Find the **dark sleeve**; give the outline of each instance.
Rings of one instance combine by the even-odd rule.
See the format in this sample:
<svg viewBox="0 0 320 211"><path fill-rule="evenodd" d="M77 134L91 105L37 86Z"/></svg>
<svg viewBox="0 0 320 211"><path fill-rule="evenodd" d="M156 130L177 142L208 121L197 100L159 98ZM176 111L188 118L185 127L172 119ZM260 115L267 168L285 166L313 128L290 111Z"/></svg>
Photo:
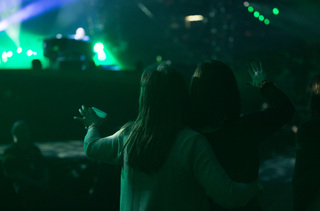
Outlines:
<svg viewBox="0 0 320 211"><path fill-rule="evenodd" d="M306 124L301 125L298 132L296 139L297 144L296 155L296 160L294 172L293 177L293 194L294 210L305 210L307 205L311 203L313 199L318 192L320 187L320 155L319 151L320 146L319 141L320 129L319 125L320 121L315 122L310 122Z"/></svg>
<svg viewBox="0 0 320 211"><path fill-rule="evenodd" d="M269 135L279 129L287 122L288 122L293 115L295 111L295 107L290 100L287 95L286 95L272 83L268 81L261 89L261 94L265 97L269 104L269 108L263 111L254 113L247 114L240 118L240 125L248 129L250 133L253 133L259 136L264 136Z"/></svg>

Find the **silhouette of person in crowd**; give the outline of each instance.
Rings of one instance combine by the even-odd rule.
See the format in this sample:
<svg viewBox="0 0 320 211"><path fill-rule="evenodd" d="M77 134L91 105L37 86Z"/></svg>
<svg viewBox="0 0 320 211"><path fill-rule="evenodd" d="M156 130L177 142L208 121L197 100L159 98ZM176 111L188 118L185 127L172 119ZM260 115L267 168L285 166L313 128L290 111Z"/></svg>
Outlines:
<svg viewBox="0 0 320 211"><path fill-rule="evenodd" d="M2 159L2 163L4 175L8 181L10 181L14 189L22 209L25 210L42 210L46 205L48 186L48 173L44 158L40 150L32 141L28 125L24 121L20 120L14 123L11 131L14 143L12 145L5 149Z"/></svg>
<svg viewBox="0 0 320 211"><path fill-rule="evenodd" d="M320 146L320 74L313 76L307 88L308 102L308 107L309 119L304 122L299 126L296 138L296 159L294 172L292 181L293 193L293 211L311 210L313 211L320 210L320 152L319 154Z"/></svg>
<svg viewBox="0 0 320 211"><path fill-rule="evenodd" d="M275 86L272 82L265 80L264 74L262 70L261 64L255 63L251 64L252 71L249 72L252 79L251 86L261 89L261 94L269 101L270 105L267 110L241 115L241 104L240 95L236 79L230 67L221 61L213 60L200 63L196 69L192 78L190 86L190 106L191 110L190 127L201 133L207 138L219 161L231 179L237 182L248 183L258 180L259 164L258 144L263 138L281 128L291 117L295 110L293 105L286 95ZM236 210L260 210L259 201L256 199L250 201L245 207L239 208ZM211 210L226 210L213 202Z"/></svg>
<svg viewBox="0 0 320 211"><path fill-rule="evenodd" d="M74 117L83 122L88 129L84 142L84 147L87 157L94 160L121 165L121 187L120 210L167 210L185 210L209 210L209 203L206 194L216 203L225 207L235 207L244 205L262 190L258 182L253 182L249 184L235 183L229 178L217 160L213 151L204 137L198 133L186 127L187 103L187 91L184 79L173 67L164 62L148 67L142 75L139 104L140 104L138 117L135 121L127 124L114 134L107 137L99 137L99 127L105 119L99 118L92 108L81 107L79 111L82 117Z"/></svg>

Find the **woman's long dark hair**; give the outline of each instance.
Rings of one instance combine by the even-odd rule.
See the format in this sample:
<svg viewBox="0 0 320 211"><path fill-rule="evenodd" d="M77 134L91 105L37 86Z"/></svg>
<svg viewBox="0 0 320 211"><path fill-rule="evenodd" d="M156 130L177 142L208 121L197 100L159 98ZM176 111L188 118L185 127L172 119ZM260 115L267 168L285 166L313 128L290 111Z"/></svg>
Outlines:
<svg viewBox="0 0 320 211"><path fill-rule="evenodd" d="M128 153L128 164L132 167L148 173L152 173L158 171L162 166L169 153L172 145L178 133L185 125L185 118L187 106L187 91L185 82L182 76L173 68L165 63L158 64L148 67L144 72L141 78L141 86L139 104L139 114L136 120L131 127L131 133L127 141Z"/></svg>
<svg viewBox="0 0 320 211"><path fill-rule="evenodd" d="M240 116L241 108L241 103L239 89L234 75L230 67L225 63L215 60L212 60L200 63L194 73L190 86L190 104L191 110L190 125L196 129L207 126L214 127L218 127L231 120Z"/></svg>

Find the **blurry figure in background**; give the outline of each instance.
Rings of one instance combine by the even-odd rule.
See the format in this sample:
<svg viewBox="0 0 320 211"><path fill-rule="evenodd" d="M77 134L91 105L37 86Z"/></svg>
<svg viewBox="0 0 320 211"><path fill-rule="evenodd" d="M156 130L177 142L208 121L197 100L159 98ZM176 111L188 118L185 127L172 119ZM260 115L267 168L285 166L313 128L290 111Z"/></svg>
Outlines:
<svg viewBox="0 0 320 211"><path fill-rule="evenodd" d="M2 159L4 175L11 183L20 202L23 210L39 210L44 209L47 204L48 185L49 179L47 166L46 168L44 157L39 149L32 141L28 125L23 121L20 120L14 123L11 131L14 143L5 150Z"/></svg>
<svg viewBox="0 0 320 211"><path fill-rule="evenodd" d="M309 210L316 211L320 210L320 73L319 75L314 76L310 82L307 90L308 100L308 107L309 119L300 125L296 138L296 161L292 183L293 187L293 210L296 211Z"/></svg>
<svg viewBox="0 0 320 211"><path fill-rule="evenodd" d="M204 137L198 133L186 127L187 103L187 91L184 78L173 68L164 62L147 68L142 75L141 80L139 115L135 121L127 124L113 135L106 137L100 137L99 128L105 119L98 117L93 109L82 106L79 110L82 117L74 117L82 122L88 129L84 142L84 147L87 157L94 160L121 166L121 187L120 210L167 211L194 211L209 210L209 203L206 194L214 201L224 207L233 207L242 206L260 192L261 188L257 182L247 184L235 183L231 181L217 160L213 151Z"/></svg>
<svg viewBox="0 0 320 211"><path fill-rule="evenodd" d="M32 70L35 71L41 71L42 69L42 64L40 60L38 59L33 59L32 62Z"/></svg>
<svg viewBox="0 0 320 211"><path fill-rule="evenodd" d="M190 86L191 127L205 136L211 145L219 161L231 179L237 182L248 183L258 180L259 164L258 144L263 138L279 129L291 118L294 113L295 109L288 97L282 92L271 82L266 80L260 63L252 63L250 74L252 81L250 85L261 90L261 93L270 103L269 109L262 111L241 115L241 105L240 95L236 79L230 67L225 63L215 60L200 63L194 73ZM244 207L236 209L239 210L261 210L258 200L254 199ZM216 204L212 204L212 210L226 210Z"/></svg>

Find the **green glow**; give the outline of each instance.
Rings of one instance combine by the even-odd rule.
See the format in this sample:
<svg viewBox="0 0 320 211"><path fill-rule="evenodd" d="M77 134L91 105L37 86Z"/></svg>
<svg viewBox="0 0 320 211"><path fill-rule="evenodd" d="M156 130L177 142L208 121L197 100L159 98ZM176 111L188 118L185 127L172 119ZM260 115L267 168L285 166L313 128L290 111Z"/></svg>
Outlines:
<svg viewBox="0 0 320 211"><path fill-rule="evenodd" d="M156 58L157 63L158 62L161 62L162 60L162 56L160 55L159 54Z"/></svg>
<svg viewBox="0 0 320 211"><path fill-rule="evenodd" d="M32 33L22 30L21 29L19 36L18 35L19 40L13 41L11 37L4 33L0 35L0 52L6 52L6 56L5 63L1 57L0 60L0 69L26 69L31 68L31 64L33 59L38 59L41 61L43 68L47 68L49 65L49 60L43 56L43 40L47 37ZM27 56L27 50L31 50ZM19 45L16 44L19 43Z"/></svg>
<svg viewBox="0 0 320 211"><path fill-rule="evenodd" d="M266 25L269 25L270 23L269 19L265 19L264 22Z"/></svg>
<svg viewBox="0 0 320 211"><path fill-rule="evenodd" d="M249 12L253 12L254 10L255 9L251 6L249 6L248 9Z"/></svg>
<svg viewBox="0 0 320 211"><path fill-rule="evenodd" d="M115 56L113 54L103 43L99 42L95 44L93 48L94 52L96 52L96 54L93 59L96 65L113 65L120 66L122 69L122 66Z"/></svg>
<svg viewBox="0 0 320 211"><path fill-rule="evenodd" d="M260 15L259 18L260 21L263 21L264 20L264 16L262 15Z"/></svg>
<svg viewBox="0 0 320 211"><path fill-rule="evenodd" d="M274 15L278 15L279 13L279 9L277 8L273 8L273 13Z"/></svg>
<svg viewBox="0 0 320 211"><path fill-rule="evenodd" d="M255 11L254 13L254 17L258 18L260 14L258 11Z"/></svg>

